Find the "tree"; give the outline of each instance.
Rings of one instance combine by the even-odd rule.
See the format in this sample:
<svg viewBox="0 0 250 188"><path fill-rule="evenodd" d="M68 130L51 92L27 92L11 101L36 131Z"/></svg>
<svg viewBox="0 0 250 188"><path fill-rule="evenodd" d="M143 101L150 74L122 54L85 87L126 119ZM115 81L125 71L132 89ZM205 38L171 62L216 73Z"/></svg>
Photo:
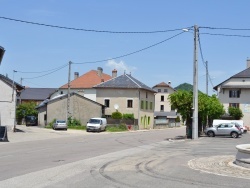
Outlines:
<svg viewBox="0 0 250 188"><path fill-rule="evenodd" d="M26 103L21 104L17 107L16 112L16 116L18 120L19 118L19 120L23 118L28 115L32 115L37 116L38 113L36 109L35 110L36 104L35 102L28 102Z"/></svg>
<svg viewBox="0 0 250 188"><path fill-rule="evenodd" d="M200 132L202 129L202 125L204 125L207 119L214 119L219 117L224 114L225 110L224 112L223 106L216 97L215 95L211 96L211 97L203 93L199 92L198 97L198 124ZM192 112L193 102L193 92L191 91L186 91L180 90L172 94L170 94L168 99L170 103L174 109L177 109L177 112L181 114L182 118L186 121L187 129L187 131L191 129L192 123L192 116L193 110Z"/></svg>
<svg viewBox="0 0 250 188"><path fill-rule="evenodd" d="M242 110L239 108L233 107L229 107L228 110L229 115L231 116L236 120L240 120L243 116Z"/></svg>

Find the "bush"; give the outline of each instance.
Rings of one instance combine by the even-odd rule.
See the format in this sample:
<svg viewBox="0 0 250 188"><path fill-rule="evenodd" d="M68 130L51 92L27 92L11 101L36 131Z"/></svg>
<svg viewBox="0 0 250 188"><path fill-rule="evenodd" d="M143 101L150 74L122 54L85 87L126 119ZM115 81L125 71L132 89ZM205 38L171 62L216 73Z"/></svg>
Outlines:
<svg viewBox="0 0 250 188"><path fill-rule="evenodd" d="M134 119L134 114L123 114L123 119Z"/></svg>
<svg viewBox="0 0 250 188"><path fill-rule="evenodd" d="M44 127L46 128L52 128L54 123L56 122L56 119L53 119L53 121L49 123L49 124Z"/></svg>
<svg viewBox="0 0 250 188"><path fill-rule="evenodd" d="M80 120L78 120L75 118L72 119L72 117L69 117L68 120L68 126L71 127L81 126L81 124Z"/></svg>
<svg viewBox="0 0 250 188"><path fill-rule="evenodd" d="M118 112L113 112L111 116L113 119L122 119L122 114L121 113L117 111Z"/></svg>
<svg viewBox="0 0 250 188"><path fill-rule="evenodd" d="M107 126L106 130L109 132L118 132L127 131L128 130L126 125L125 124L121 124L117 126Z"/></svg>
<svg viewBox="0 0 250 188"><path fill-rule="evenodd" d="M231 116L236 120L240 120L243 116L243 114L240 108L230 107L229 106L228 111L230 116Z"/></svg>
<svg viewBox="0 0 250 188"><path fill-rule="evenodd" d="M180 117L178 115L175 120L175 122L180 122Z"/></svg>

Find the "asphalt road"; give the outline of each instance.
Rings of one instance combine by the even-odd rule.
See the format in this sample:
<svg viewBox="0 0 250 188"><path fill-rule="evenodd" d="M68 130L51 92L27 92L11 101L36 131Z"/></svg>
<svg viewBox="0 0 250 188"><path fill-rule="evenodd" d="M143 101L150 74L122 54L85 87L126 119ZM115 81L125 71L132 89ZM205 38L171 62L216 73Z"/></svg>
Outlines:
<svg viewBox="0 0 250 188"><path fill-rule="evenodd" d="M237 139L233 139L229 137L217 137L213 138L203 137L197 140L168 140L176 136L184 135L185 127L180 128L161 130L154 130L142 132L114 133L108 133L70 134L64 133L54 138L46 137L46 139L28 141L0 144L1 151L0 156L0 187L183 187L249 187L250 183L250 170L234 166L232 162L237 152L235 148L236 145L250 143L250 134L248 133Z"/></svg>

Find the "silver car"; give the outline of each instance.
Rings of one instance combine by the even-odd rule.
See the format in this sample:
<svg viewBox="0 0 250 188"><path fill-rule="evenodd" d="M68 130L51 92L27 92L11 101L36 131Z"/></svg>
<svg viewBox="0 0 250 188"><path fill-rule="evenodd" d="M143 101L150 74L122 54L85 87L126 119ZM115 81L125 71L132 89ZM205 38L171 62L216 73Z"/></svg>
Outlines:
<svg viewBox="0 0 250 188"><path fill-rule="evenodd" d="M55 130L60 129L68 130L67 129L67 125L65 120L56 120L55 123L54 123L52 128Z"/></svg>
<svg viewBox="0 0 250 188"><path fill-rule="evenodd" d="M234 138L240 137L238 136L242 134L242 132L240 126L236 124L230 123L223 123L216 126L212 127L210 127L206 128L204 132L206 132L204 133L210 137L219 136L230 136Z"/></svg>

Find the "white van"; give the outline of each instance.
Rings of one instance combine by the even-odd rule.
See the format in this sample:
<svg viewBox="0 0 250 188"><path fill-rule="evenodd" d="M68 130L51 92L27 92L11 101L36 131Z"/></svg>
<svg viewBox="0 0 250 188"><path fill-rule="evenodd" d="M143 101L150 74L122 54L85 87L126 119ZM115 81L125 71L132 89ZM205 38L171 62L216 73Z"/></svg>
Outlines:
<svg viewBox="0 0 250 188"><path fill-rule="evenodd" d="M213 122L213 127L214 127L220 124L225 123L237 123L241 128L242 133L246 133L247 131L246 127L244 125L243 120L228 120L214 119Z"/></svg>
<svg viewBox="0 0 250 188"><path fill-rule="evenodd" d="M106 129L107 123L107 119L105 118L101 118L95 117L97 118L91 118L87 123L86 130L87 132L92 131L100 132L101 131L105 131Z"/></svg>

